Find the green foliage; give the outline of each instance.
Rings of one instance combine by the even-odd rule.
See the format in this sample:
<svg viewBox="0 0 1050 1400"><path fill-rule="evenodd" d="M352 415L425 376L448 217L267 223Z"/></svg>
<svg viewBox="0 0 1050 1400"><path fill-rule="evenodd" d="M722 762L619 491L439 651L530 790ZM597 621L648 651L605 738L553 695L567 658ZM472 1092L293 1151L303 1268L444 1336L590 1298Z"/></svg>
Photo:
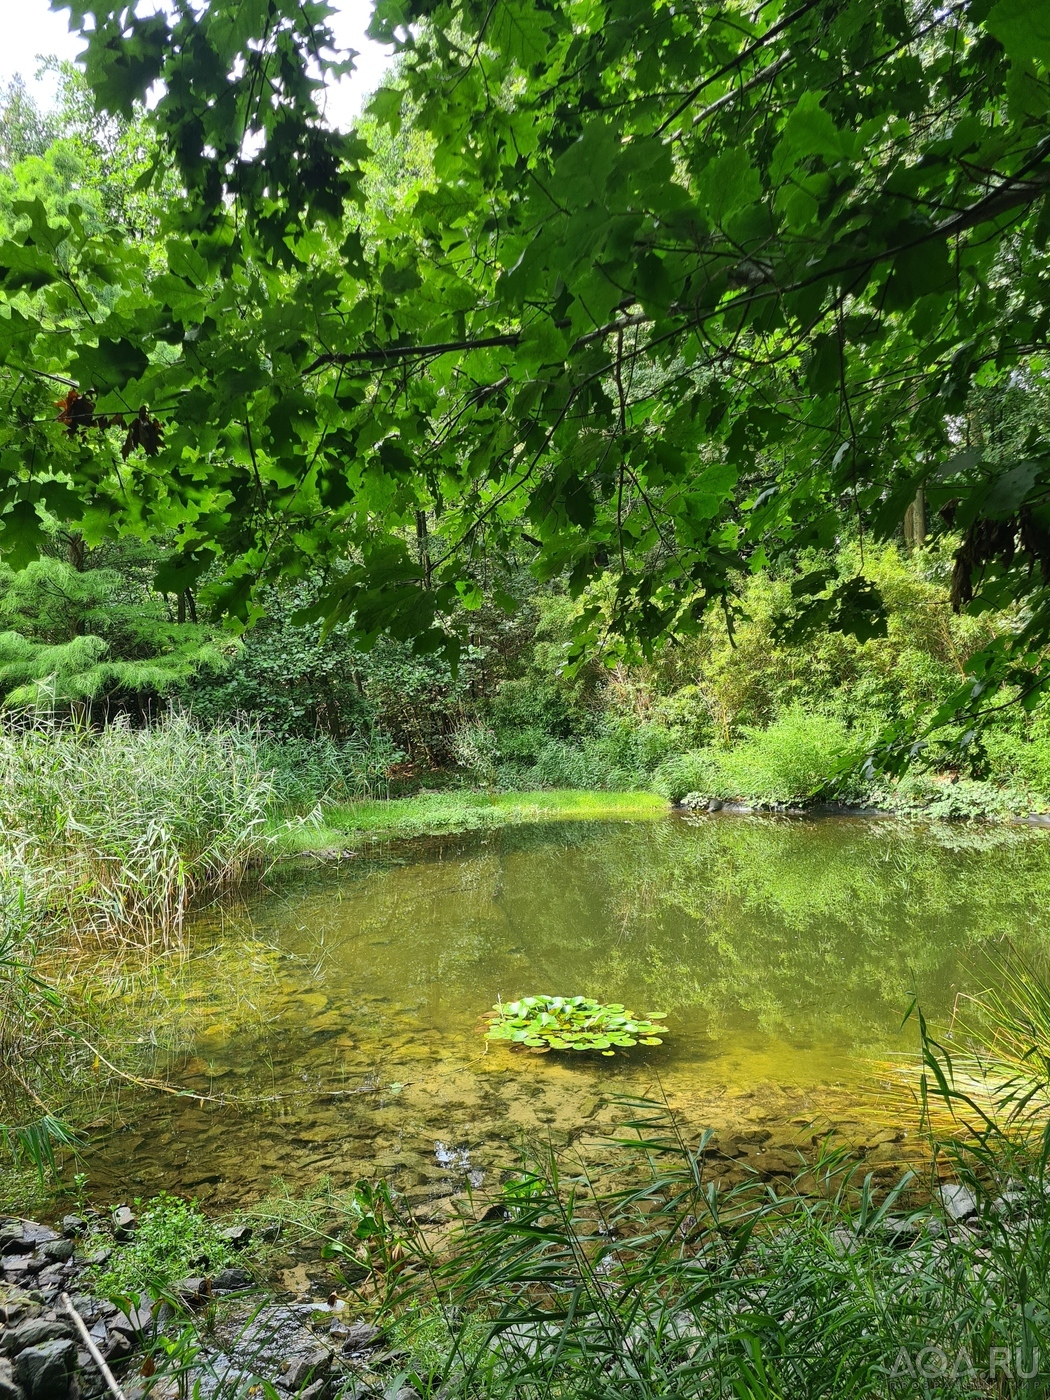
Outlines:
<svg viewBox="0 0 1050 1400"><path fill-rule="evenodd" d="M269 842L264 829L273 786L261 770L250 734L233 729L203 732L178 714L153 728L139 731L117 722L99 733L55 726L0 730L0 852L15 853L38 874L43 906L82 932L115 930L127 938L165 944L177 934L191 899L202 890L235 884L265 857Z"/></svg>
<svg viewBox="0 0 1050 1400"><path fill-rule="evenodd" d="M659 765L653 775L652 786L655 791L672 803L678 804L689 794L714 794L714 789L721 784L716 753L712 750L698 750L672 756Z"/></svg>
<svg viewBox="0 0 1050 1400"><path fill-rule="evenodd" d="M896 1392L968 1400L986 1393L990 1356L1011 1358L998 1391L1017 1400L1038 1395L1045 1384L1045 1280L1033 1263L1050 1255L1050 1225L1043 1196L1049 1169L1045 1142L1020 1143L987 1120L957 1148L921 1124L924 1137L976 1199L977 1211L968 1228L947 1221L930 1182L867 1171L829 1146L774 1191L750 1184L721 1190L715 1181L717 1145L710 1133L687 1142L665 1106L644 1099L621 1101L629 1119L612 1172L594 1181L555 1158L528 1157L504 1186L498 1210L462 1223L444 1257L405 1219L389 1223L417 1267L403 1271L387 1307L408 1339L418 1327L421 1344L407 1379L424 1395L439 1384L449 1396L600 1399L613 1395L653 1400L672 1394L685 1400L838 1395L882 1400ZM923 1041L930 1104L965 1108L965 1090L953 1084L951 1061Z"/></svg>
<svg viewBox="0 0 1050 1400"><path fill-rule="evenodd" d="M24 861L22 851L5 843L0 846L0 1147L17 1167L28 1162L40 1181L55 1168L55 1149L72 1145L76 1139L66 1124L50 1110L39 1093L41 1078L52 1079L62 1063L63 1029L68 1023L68 1009L62 996L36 972L36 936L47 911L39 873Z"/></svg>
<svg viewBox="0 0 1050 1400"><path fill-rule="evenodd" d="M648 1013L647 1018L639 1018L619 1003L602 1004L586 997L527 996L517 1001L497 1004L486 1018L489 1026L486 1039L511 1042L512 1048L527 1048L541 1054L551 1050L600 1051L603 1056L615 1055L615 1048L630 1047L639 1043L650 1046L661 1044L665 1029L653 1023L665 1018L665 1013Z"/></svg>
<svg viewBox="0 0 1050 1400"><path fill-rule="evenodd" d="M275 740L262 735L256 740L258 766L272 787L274 803L290 813L303 814L319 806L365 797L379 797L388 791L388 772L403 756L379 730L373 730L363 738L338 741L322 734L311 738L292 737Z"/></svg>
<svg viewBox="0 0 1050 1400"><path fill-rule="evenodd" d="M133 1238L127 1243L114 1245L106 1235L100 1237L112 1252L106 1265L96 1273L95 1286L102 1294L120 1297L139 1295L160 1296L181 1279L193 1274L216 1272L230 1262L232 1253L219 1228L201 1212L196 1203L162 1192L138 1210L138 1223Z"/></svg>
<svg viewBox="0 0 1050 1400"><path fill-rule="evenodd" d="M854 519L866 545L894 537L919 488L959 531L952 598L998 609L1028 600L1021 626L983 649L946 698L937 721L982 704L1006 675L1035 695L1050 627L1047 584L1050 458L1036 413L1028 433L983 434L984 398L1045 385L1046 46L1037 6L816 4L684 15L655 0L618 8L436 0L418 25L398 0L380 0L371 27L398 59L357 132L338 136L322 123L318 61L339 72L324 8L286 0L248 8L223 0L130 19L113 0L83 0L72 16L86 42L86 78L102 109L127 124L151 96L138 193L165 191L141 240L85 204L52 147L43 179L18 173L1 254L0 548L22 563L40 547L47 515L99 536L128 529L171 542L163 579L208 590L215 609L251 621L275 579L326 578L316 616L456 657L469 645L470 620L486 597L502 607L508 561L566 583L578 606L569 665L604 647L650 654L671 635L693 635L712 606L732 614L739 577L775 564L795 586L792 623L872 644L888 629L886 597L866 561L821 582L809 564ZM56 380L81 393L76 422L52 412ZM164 424L120 456L132 412ZM885 737L886 763L901 760L903 730Z"/></svg>
<svg viewBox="0 0 1050 1400"><path fill-rule="evenodd" d="M673 759L656 771L655 788L677 802L694 794L698 798L737 799L760 805L804 804L825 797L857 797L860 792L856 770L864 751L839 717L794 706L786 710L766 729L743 727L741 741L729 750L708 749ZM695 780L696 786L682 791L683 783Z"/></svg>
<svg viewBox="0 0 1050 1400"><path fill-rule="evenodd" d="M148 708L153 698L173 692L203 667L223 665L230 648L211 627L180 619L175 608L148 586L148 574L158 555L149 549L110 551L116 558L86 561L80 548L81 568L57 557L44 557L15 572L0 563L0 696L7 707L43 711L78 709L82 713L101 701L103 710L128 704L137 711Z"/></svg>

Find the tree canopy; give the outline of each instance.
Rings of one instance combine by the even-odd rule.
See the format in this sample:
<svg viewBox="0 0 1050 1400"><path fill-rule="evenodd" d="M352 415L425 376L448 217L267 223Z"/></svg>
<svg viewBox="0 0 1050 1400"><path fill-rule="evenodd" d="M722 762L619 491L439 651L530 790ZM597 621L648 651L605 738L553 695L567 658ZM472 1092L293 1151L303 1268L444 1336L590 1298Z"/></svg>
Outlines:
<svg viewBox="0 0 1050 1400"><path fill-rule="evenodd" d="M51 519L95 539L128 530L171 541L157 584L175 594L206 580L212 607L249 621L269 580L325 576L318 615L453 653L458 640L442 619L500 594L498 562L518 556L542 579L562 576L580 599L578 648L610 632L641 651L693 628L712 604L732 612L738 577L778 561L795 568L793 628L830 624L864 638L886 626L877 586L862 571L842 579L806 566L807 550L892 535L918 492L959 534L954 599L973 609L1023 600L1016 631L987 647L950 708L976 707L1004 679L1032 704L1050 682L1050 452L1038 420L1003 452L974 408L988 390L1042 386L1050 313L1044 286L1050 225L1050 3L1046 0L784 0L677 4L637 0L379 0L370 32L397 47L397 62L357 130L342 135L324 124L324 72L345 70L318 0L215 0L146 16L107 0L74 0L73 19L87 41L85 74L101 109L144 129L138 191L164 190L163 210L145 221L118 209L100 220L84 198L16 197L0 247L0 547L15 566L30 562ZM398 166L401 198L375 193L383 160Z"/></svg>

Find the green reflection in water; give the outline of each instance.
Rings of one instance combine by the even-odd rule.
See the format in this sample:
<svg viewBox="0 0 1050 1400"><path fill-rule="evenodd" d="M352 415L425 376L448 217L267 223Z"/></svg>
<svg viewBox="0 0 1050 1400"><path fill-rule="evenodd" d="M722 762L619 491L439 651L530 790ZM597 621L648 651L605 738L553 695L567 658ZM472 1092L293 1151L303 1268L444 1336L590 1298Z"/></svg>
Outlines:
<svg viewBox="0 0 1050 1400"><path fill-rule="evenodd" d="M207 957L190 961L171 989L183 1010L162 1024L154 1069L202 1096L200 1105L126 1094L88 1164L98 1182L151 1188L176 1185L228 1202L262 1191L275 1173L303 1185L325 1172L342 1181L370 1171L400 1172L399 1184L424 1196L448 1191L450 1178L506 1161L517 1138L595 1141L615 1122L600 1106L603 1094L664 1091L689 1126L856 1120L872 1056L912 1046L913 1031L900 1035L901 1014L915 991L931 1018L945 1017L986 950L1005 935L1028 949L1041 949L1050 873L1050 840L1039 830L925 827L858 821L714 817L650 822L552 823L454 839L432 839L295 880L237 910L202 920L195 934L200 948L270 942L281 952L240 995L236 1016L223 1014L228 984L207 987ZM580 993L670 1013L668 1044L607 1061L514 1055L475 1036L476 1018L496 1000L533 992Z"/></svg>

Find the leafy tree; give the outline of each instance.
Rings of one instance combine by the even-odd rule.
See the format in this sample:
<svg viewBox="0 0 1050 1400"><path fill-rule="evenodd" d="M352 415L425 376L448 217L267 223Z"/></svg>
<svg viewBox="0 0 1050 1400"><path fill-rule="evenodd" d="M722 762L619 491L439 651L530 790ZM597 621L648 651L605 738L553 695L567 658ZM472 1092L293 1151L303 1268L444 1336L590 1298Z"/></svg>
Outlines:
<svg viewBox="0 0 1050 1400"><path fill-rule="evenodd" d="M144 16L108 0L76 0L72 18L87 39L86 76L101 107L128 120L154 84L159 96L148 117L182 189L163 216L155 255L38 198L14 203L15 227L0 249L4 426L0 433L0 546L24 563L40 544L42 507L97 537L127 529L175 538L158 585L175 593L212 573L214 605L246 620L258 612L260 582L329 570L316 615L455 655L463 640L446 619L493 596L490 560L525 559L538 579L566 576L579 599L577 655L609 631L641 650L696 628L712 604L732 613L737 578L856 533L889 538L920 490L960 531L954 589L957 606L996 607L1025 596L1026 625L986 647L940 717L980 702L1005 678L1031 703L1050 681L1050 458L1037 423L1015 451L988 453L969 430L977 391L1043 380L1049 313L1044 291L1048 239L1050 15L1049 1L772 0L765 4L536 0L379 0L371 32L398 47L397 77L374 97L368 118L393 136L411 126L419 186L391 217L368 183L377 164L361 134L326 129L317 100L325 66L339 70L320 3L277 0L252 8L226 0ZM864 640L886 629L879 587L862 572L838 580L803 572L792 592L803 614ZM68 388L57 419L47 404L56 381ZM142 179L170 180L159 157Z"/></svg>
<svg viewBox="0 0 1050 1400"><path fill-rule="evenodd" d="M40 156L45 152L57 135L55 118L42 113L26 87L24 79L16 74L0 92L0 171L7 173L28 156Z"/></svg>

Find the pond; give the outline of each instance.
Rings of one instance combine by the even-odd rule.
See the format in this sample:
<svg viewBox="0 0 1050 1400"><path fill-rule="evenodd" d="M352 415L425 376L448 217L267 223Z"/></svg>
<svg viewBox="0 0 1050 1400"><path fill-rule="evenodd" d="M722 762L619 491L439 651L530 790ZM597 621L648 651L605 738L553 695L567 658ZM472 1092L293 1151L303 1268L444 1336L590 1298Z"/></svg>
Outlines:
<svg viewBox="0 0 1050 1400"><path fill-rule="evenodd" d="M522 1151L557 1150L601 1162L610 1135L632 1111L617 1096L666 1100L688 1138L710 1125L718 1131L725 1172L784 1173L830 1131L859 1145L887 1171L906 1154L914 1117L878 1093L890 1057L915 1050L916 1025L901 1020L915 995L932 1021L946 1022L959 995L988 975L986 958L1004 937L1031 951L1043 948L1050 881L1050 841L1039 831L840 819L802 820L713 816L621 821L544 823L455 838L429 838L290 875L244 902L204 913L191 931L192 956L163 971L137 1005L146 1073L193 1095L191 1099L128 1084L104 1105L82 1165L99 1196L181 1189L218 1208L248 1204L280 1179L297 1191L328 1177L337 1187L374 1174L388 1176L414 1204L441 1207L456 1190L488 1188ZM585 994L667 1014L668 1040L614 1057L517 1054L478 1035L478 1018L496 1001L534 992Z"/></svg>

